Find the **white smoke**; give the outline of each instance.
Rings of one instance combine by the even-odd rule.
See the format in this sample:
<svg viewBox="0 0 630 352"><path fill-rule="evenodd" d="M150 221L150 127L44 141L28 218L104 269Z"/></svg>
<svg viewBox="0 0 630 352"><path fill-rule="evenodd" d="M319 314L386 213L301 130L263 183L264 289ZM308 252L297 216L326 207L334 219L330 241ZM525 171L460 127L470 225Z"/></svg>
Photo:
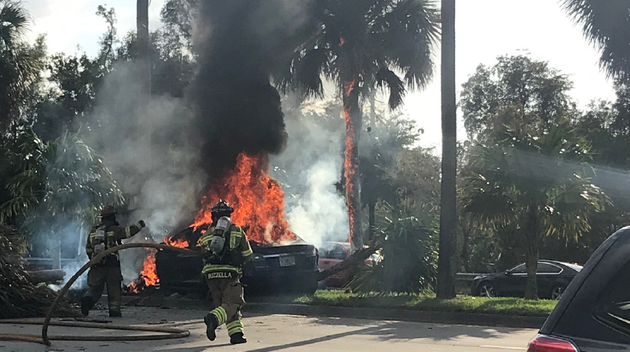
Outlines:
<svg viewBox="0 0 630 352"><path fill-rule="evenodd" d="M182 99L160 96L149 97L144 94L139 81L138 65L134 63L117 64L114 71L107 76L97 98L98 105L89 120L90 129L85 138L88 144L92 146L102 155L127 198L127 214L118 217L122 227L144 220L148 226L140 234L125 242L136 242L147 241L149 236L154 241L159 242L183 221L192 221L197 199L204 186L204 174L199 167L198 143L192 137L192 114ZM148 251L143 249L121 251L120 258L125 282L136 281Z"/></svg>
<svg viewBox="0 0 630 352"><path fill-rule="evenodd" d="M51 289L58 290L65 285L76 272L84 265L88 262L85 245L87 240L87 235L81 233L82 224L78 221L59 216L54 224L48 224L50 229L54 229L53 232L44 234L46 243L45 248L48 250L46 255L53 258L53 269L56 264L56 260L60 260L61 269L65 272L64 281L59 285L48 285ZM79 277L71 287L71 289L80 290L88 287L87 282L87 272ZM67 258L71 258L70 262Z"/></svg>
<svg viewBox="0 0 630 352"><path fill-rule="evenodd" d="M336 184L341 180L343 162L343 140L345 131L339 108L308 112L302 107L293 109L285 108L286 128L289 138L286 150L281 155L271 158L276 177L282 182L285 193L287 218L293 231L304 240L319 247L324 246L326 241L348 241L348 216L343 195L337 188Z"/></svg>
<svg viewBox="0 0 630 352"><path fill-rule="evenodd" d="M203 174L199 168L198 153L198 144L193 140L191 131L192 115L182 100L169 97L146 97L141 92L134 63L125 63L117 66L115 71L108 76L98 98L99 104L94 115L93 122L98 122L100 126L89 135L88 144L95 146L105 158L108 165L126 194L131 194L133 198L127 199L131 212L129 220L134 223L142 218L152 230L152 234L165 233L183 219L190 218L196 206L195 201L204 183ZM143 109L143 100L149 103Z"/></svg>

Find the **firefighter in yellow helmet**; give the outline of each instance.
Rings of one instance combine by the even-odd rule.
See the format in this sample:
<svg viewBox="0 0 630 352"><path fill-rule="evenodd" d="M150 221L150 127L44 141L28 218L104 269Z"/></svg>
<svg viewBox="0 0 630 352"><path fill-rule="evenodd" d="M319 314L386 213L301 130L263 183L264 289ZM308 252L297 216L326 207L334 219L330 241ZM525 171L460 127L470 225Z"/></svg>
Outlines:
<svg viewBox="0 0 630 352"><path fill-rule="evenodd" d="M105 257L98 263L91 267L88 276L88 282L89 288L85 295L81 298L81 311L84 316L88 315L90 310L100 298L106 284L108 297L109 313L110 317L121 317L122 292L121 285L122 277L118 252L116 252ZM122 240L133 236L146 226L144 221L140 220L137 224L122 228L116 220L116 216L117 212L113 206L109 205L103 208L101 212L101 223L92 229L87 240L86 250L87 254L90 259L109 248L122 244Z"/></svg>
<svg viewBox="0 0 630 352"><path fill-rule="evenodd" d="M250 259L253 252L250 246L245 233L240 227L232 223L230 217L234 210L226 201L220 200L211 209L213 223L201 238L199 243L205 254L205 265L203 270L215 307L210 313L205 316L204 321L207 327L207 336L209 340L214 341L216 337L216 328L226 323L231 344L239 344L248 342L244 336L243 325L241 319L241 308L244 303L243 288L240 281L243 271L244 264Z"/></svg>

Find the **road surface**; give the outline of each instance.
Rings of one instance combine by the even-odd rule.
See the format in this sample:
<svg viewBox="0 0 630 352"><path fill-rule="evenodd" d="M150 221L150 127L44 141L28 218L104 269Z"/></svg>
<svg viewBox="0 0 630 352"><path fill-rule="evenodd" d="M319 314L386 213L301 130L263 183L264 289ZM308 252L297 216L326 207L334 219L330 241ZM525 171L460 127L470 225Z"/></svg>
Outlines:
<svg viewBox="0 0 630 352"><path fill-rule="evenodd" d="M154 324L158 326L178 327L190 330L191 337L175 340L128 342L115 342L53 341L53 346L48 349L42 345L28 343L0 341L0 351L7 351L170 351L174 352L233 351L267 352L276 351L412 351L435 352L525 351L528 341L536 334L536 330L416 323L393 321L377 321L341 318L311 317L284 315L262 315L245 317L244 322L248 344L235 346L230 345L226 329L222 327L215 342L208 341L205 336L205 326L201 319L206 312L198 310L167 309L131 307L123 310L124 318L113 320L114 324ZM124 335L133 333L105 330L93 330L62 327L51 327L49 334L109 334ZM23 333L38 334L42 330L37 326L0 324L0 331L4 333ZM109 319L105 311L92 312L91 317Z"/></svg>

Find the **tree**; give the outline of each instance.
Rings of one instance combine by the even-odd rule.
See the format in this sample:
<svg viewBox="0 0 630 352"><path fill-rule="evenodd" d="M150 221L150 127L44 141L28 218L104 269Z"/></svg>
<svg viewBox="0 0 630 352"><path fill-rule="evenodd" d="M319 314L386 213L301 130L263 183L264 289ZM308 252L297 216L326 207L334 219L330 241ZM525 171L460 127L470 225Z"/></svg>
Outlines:
<svg viewBox="0 0 630 352"><path fill-rule="evenodd" d="M34 46L28 45L22 38L29 25L28 14L19 2L8 0L0 0L0 135L5 133L23 117L27 106L35 99L34 90L41 77L40 73L43 66L43 59L45 55L45 47L43 37L38 38Z"/></svg>
<svg viewBox="0 0 630 352"><path fill-rule="evenodd" d="M123 200L122 195L111 173L100 156L84 143L74 134L67 133L53 142L44 142L32 132L24 132L14 140L4 140L0 175L9 175L5 185L11 197L0 205L0 223L10 223L19 225L28 233L54 239L69 222L75 224L78 230L84 230L92 224L98 210L107 204L121 204Z"/></svg>
<svg viewBox="0 0 630 352"><path fill-rule="evenodd" d="M600 60L601 67L605 69L611 76L625 80L628 80L630 73L630 2L623 0L611 0L607 1L593 0L563 0L562 4L565 10L578 24L582 25L583 33L602 53Z"/></svg>
<svg viewBox="0 0 630 352"><path fill-rule="evenodd" d="M471 77L463 86L460 103L463 112L464 124L470 139L485 139L489 141L495 138L496 133L501 134L502 122L497 120L507 115L501 115L507 106L517 106L523 108L526 114L535 114L539 117L543 127L551 125L574 110L574 105L568 97L568 92L572 87L572 82L564 75L549 67L547 62L533 60L526 56L502 56L498 58L498 63L490 68L481 64Z"/></svg>
<svg viewBox="0 0 630 352"><path fill-rule="evenodd" d="M105 20L108 28L101 38L99 54L95 57L89 57L84 53L80 55L57 54L50 57L46 68L51 72L48 80L52 87L40 93L31 114L29 123L38 136L45 141L54 141L66 131L75 132L82 128L97 128L98 121L85 119L97 104L97 95L107 75L116 69L115 63L130 61L138 61L139 55L136 33L131 32L119 40L117 35L115 10L99 7L97 15ZM181 34L174 29L176 25L171 21L188 15L177 12L191 9L167 9L174 2L185 2L189 0L170 0L162 11L162 18L168 25L151 33L150 50L152 78L152 94L159 96L163 95L182 97L188 84L192 79L196 68L193 55L189 51L191 36Z"/></svg>
<svg viewBox="0 0 630 352"><path fill-rule="evenodd" d="M195 10L199 0L168 0L164 5L161 11L161 20L163 24L163 30L167 39L167 47L173 48L169 52L177 50L185 50L192 54L193 50L192 39Z"/></svg>
<svg viewBox="0 0 630 352"><path fill-rule="evenodd" d="M292 88L302 90L308 95L323 96L323 85L322 76L334 81L342 95L346 125L346 195L351 217L350 232L355 248L362 248L360 191L358 142L362 128L361 97L368 97L379 87L389 89L389 106L394 109L400 105L406 90L405 86L412 88L425 86L431 77L433 65L432 56L433 48L439 36L439 15L432 2L407 0L352 0L348 1L324 0L315 3L314 17L319 24L319 31L280 66L274 75L280 86L286 89ZM396 74L395 69L405 74L402 79Z"/></svg>
<svg viewBox="0 0 630 352"><path fill-rule="evenodd" d="M630 167L630 90L627 84L620 80L616 80L615 87L617 97L614 102L607 102L603 101L593 102L576 120L573 124L578 132L587 138L592 146L592 162L596 172L593 182L601 187L612 200L615 206L608 208L605 212L594 214L591 218L591 228L581 239L579 243L572 242L568 243L554 241L550 238L545 245L545 249L559 259L584 263L595 249L612 233L622 227L627 225L630 217L630 194L627 189L626 185L628 181L627 171Z"/></svg>
<svg viewBox="0 0 630 352"><path fill-rule="evenodd" d="M576 133L566 120L547 129L539 128L544 123L535 117L528 118L515 118L505 127L504 138L489 146L477 145L472 153L470 172L465 175L462 196L465 211L474 215L480 225L509 233L518 237L525 251L527 278L525 298L534 299L538 297L536 277L536 270L541 244L545 236L557 236L564 239L576 239L590 228L590 213L603 211L610 201L600 188L591 182L593 172L589 165L583 162L589 160L589 146L587 141ZM522 114L522 111L511 111L510 114Z"/></svg>
<svg viewBox="0 0 630 352"><path fill-rule="evenodd" d="M396 116L389 118L380 118L373 122L368 130L367 138L362 139L360 143L361 151L360 155L361 193L361 201L368 209L368 242L374 235L375 225L375 213L376 205L380 199L394 205L397 200L396 180L395 178L398 155L415 143L419 136L412 121Z"/></svg>
<svg viewBox="0 0 630 352"><path fill-rule="evenodd" d="M456 189L457 169L457 138L456 134L457 117L455 83L455 0L442 0L441 14L442 28L441 84L442 120L442 170L440 228L437 298L448 299L455 298L455 273L457 265L457 193Z"/></svg>
<svg viewBox="0 0 630 352"><path fill-rule="evenodd" d="M474 223L480 223L482 235L495 237L504 252L519 249L524 251L529 276L526 294L528 298L536 297L535 269L542 242L557 238L566 243L573 241L590 229L590 213L602 211L609 200L601 189L595 185L596 176L593 169L584 163L592 160L588 135L594 136L593 131L585 133L586 122L594 119L584 118L583 127L575 127L580 120L579 113L568 96L572 83L566 76L548 66L546 62L536 61L524 56L498 57L498 63L491 68L480 66L477 71L463 86L461 104L467 131L474 143L461 188L463 210L472 215Z"/></svg>

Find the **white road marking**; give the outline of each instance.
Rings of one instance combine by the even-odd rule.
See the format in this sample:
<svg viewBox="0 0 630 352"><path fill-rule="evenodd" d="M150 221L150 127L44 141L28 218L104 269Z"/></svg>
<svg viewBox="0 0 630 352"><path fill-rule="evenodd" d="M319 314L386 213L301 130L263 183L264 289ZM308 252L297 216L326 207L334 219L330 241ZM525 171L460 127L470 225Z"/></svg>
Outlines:
<svg viewBox="0 0 630 352"><path fill-rule="evenodd" d="M480 347L485 348L501 349L508 350L527 350L527 348L521 347L500 346L488 345L480 345Z"/></svg>

